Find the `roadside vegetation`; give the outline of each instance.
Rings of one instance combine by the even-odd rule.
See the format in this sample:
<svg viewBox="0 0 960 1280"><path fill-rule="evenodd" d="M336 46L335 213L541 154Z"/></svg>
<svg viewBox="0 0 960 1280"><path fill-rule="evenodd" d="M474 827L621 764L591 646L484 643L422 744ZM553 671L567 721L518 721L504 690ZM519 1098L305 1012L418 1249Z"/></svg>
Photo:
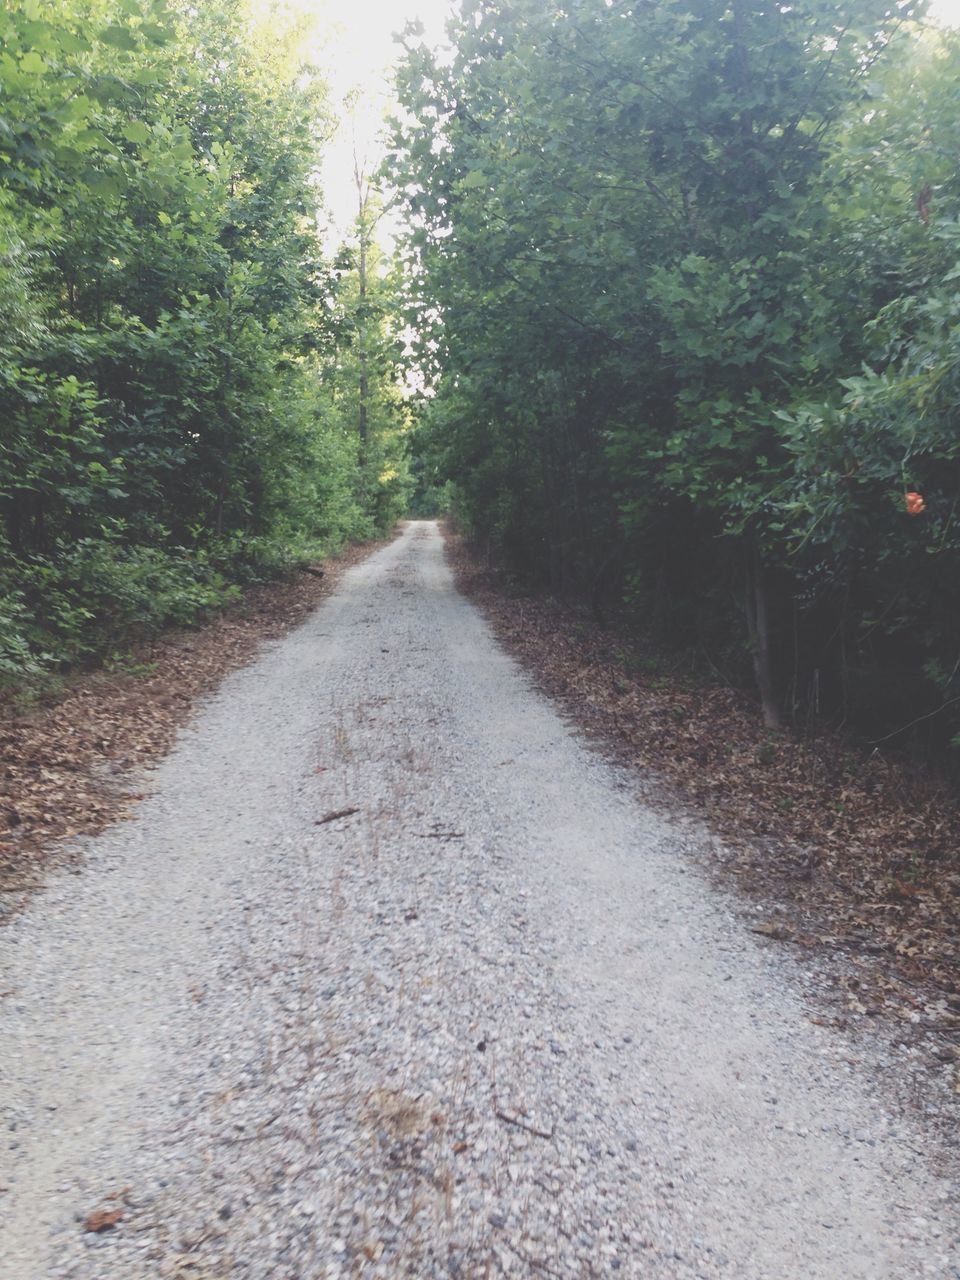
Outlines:
<svg viewBox="0 0 960 1280"><path fill-rule="evenodd" d="M191 624L236 598L241 588L389 529L404 508L408 484L404 448L406 409L395 388L399 345L389 332L389 265L365 260L366 288L359 286L361 248L370 237L371 201L360 212L355 232L337 254L324 251L317 164L334 122L323 81L304 60L307 29L278 10L254 19L240 0L69 0L56 4L16 0L0 14L0 687L20 693L49 686L59 673L103 661L171 625Z"/></svg>
<svg viewBox="0 0 960 1280"><path fill-rule="evenodd" d="M906 746L947 759L960 742L960 433L960 325L960 35L925 24L923 4L820 0L788 5L702 0L587 0L561 7L534 0L466 0L452 28L454 55L437 56L410 32L389 169L407 212L408 315L419 336L418 361L429 388L417 437L417 474L450 490L462 526L525 581L591 600L598 619L620 610L665 651L682 652L735 688L754 687L768 726L844 725L874 745Z"/></svg>

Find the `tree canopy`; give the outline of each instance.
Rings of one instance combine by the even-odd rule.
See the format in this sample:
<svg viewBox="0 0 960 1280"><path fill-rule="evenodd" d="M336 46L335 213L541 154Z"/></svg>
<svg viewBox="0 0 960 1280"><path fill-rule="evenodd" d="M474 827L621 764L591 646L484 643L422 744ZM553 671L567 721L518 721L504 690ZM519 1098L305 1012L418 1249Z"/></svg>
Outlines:
<svg viewBox="0 0 960 1280"><path fill-rule="evenodd" d="M453 57L437 56L409 33L389 168L407 215L406 259L423 369L432 386L416 445L432 474L453 484L460 517L527 577L591 596L599 613L620 600L663 641L692 650L736 682L753 676L771 725L826 713L882 736L920 719L944 741L960 726L951 700L960 697L957 430L958 36L922 26L923 4L822 0L767 4L756 0L576 0L466 0L451 27Z"/></svg>
<svg viewBox="0 0 960 1280"><path fill-rule="evenodd" d="M368 331L384 343L385 312L359 318L350 299L357 270L347 245L338 259L323 251L317 167L333 119L322 80L301 55L302 32L278 11L254 22L240 0L66 0L57 6L24 0L4 6L0 21L0 385L0 675L17 678L94 657L169 622L186 622L229 597L237 583L390 526L403 506L402 413L380 420L363 448L356 427L357 389L336 366ZM386 357L375 371L373 395L395 376Z"/></svg>

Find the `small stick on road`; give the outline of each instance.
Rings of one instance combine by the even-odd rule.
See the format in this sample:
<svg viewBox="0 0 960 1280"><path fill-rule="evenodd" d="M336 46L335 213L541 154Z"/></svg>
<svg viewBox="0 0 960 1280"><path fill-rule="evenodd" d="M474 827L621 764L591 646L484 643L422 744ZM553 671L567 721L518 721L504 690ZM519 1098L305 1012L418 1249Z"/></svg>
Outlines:
<svg viewBox="0 0 960 1280"><path fill-rule="evenodd" d="M535 1136L549 1140L555 1136L556 1126L554 1125L549 1132L526 1123L518 1118L509 1114L498 1108L494 1108L496 1117L509 1124L519 1128Z"/></svg>
<svg viewBox="0 0 960 1280"><path fill-rule="evenodd" d="M315 825L323 825L334 821L341 818L352 816L360 811L359 807L349 807L344 809L330 812L315 821Z"/></svg>

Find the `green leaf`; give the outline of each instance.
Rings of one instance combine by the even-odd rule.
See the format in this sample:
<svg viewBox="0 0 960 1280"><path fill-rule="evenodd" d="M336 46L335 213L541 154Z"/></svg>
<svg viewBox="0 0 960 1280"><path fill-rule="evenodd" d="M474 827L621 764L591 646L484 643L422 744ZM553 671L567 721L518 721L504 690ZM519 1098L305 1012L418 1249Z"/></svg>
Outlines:
<svg viewBox="0 0 960 1280"><path fill-rule="evenodd" d="M148 126L140 121L128 121L123 128L123 133L126 139L133 143L142 145L148 141L151 135Z"/></svg>
<svg viewBox="0 0 960 1280"><path fill-rule="evenodd" d="M69 53L78 53L90 50L90 43L80 34L63 30L59 30L56 35L56 41L62 51Z"/></svg>
<svg viewBox="0 0 960 1280"><path fill-rule="evenodd" d="M107 27L100 32L100 39L105 43L115 48L125 51L135 51L138 46L134 37L128 28L118 25L112 25Z"/></svg>
<svg viewBox="0 0 960 1280"><path fill-rule="evenodd" d="M19 63L19 67L22 72L32 75L41 74L47 69L47 64L40 54L34 51L31 51L23 55Z"/></svg>
<svg viewBox="0 0 960 1280"><path fill-rule="evenodd" d="M99 196L108 198L120 194L123 189L123 183L119 177L113 174L98 171L90 175L87 179L87 186Z"/></svg>

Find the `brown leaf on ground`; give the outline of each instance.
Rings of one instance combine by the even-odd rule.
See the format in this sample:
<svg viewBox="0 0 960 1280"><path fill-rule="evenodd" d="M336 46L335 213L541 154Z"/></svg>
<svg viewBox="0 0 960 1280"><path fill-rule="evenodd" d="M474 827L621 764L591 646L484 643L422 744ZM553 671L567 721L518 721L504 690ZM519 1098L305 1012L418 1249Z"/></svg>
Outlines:
<svg viewBox="0 0 960 1280"><path fill-rule="evenodd" d="M96 1210L89 1214L85 1220L84 1230L91 1233L100 1233L113 1228L123 1219L124 1213L123 1209L102 1209Z"/></svg>

